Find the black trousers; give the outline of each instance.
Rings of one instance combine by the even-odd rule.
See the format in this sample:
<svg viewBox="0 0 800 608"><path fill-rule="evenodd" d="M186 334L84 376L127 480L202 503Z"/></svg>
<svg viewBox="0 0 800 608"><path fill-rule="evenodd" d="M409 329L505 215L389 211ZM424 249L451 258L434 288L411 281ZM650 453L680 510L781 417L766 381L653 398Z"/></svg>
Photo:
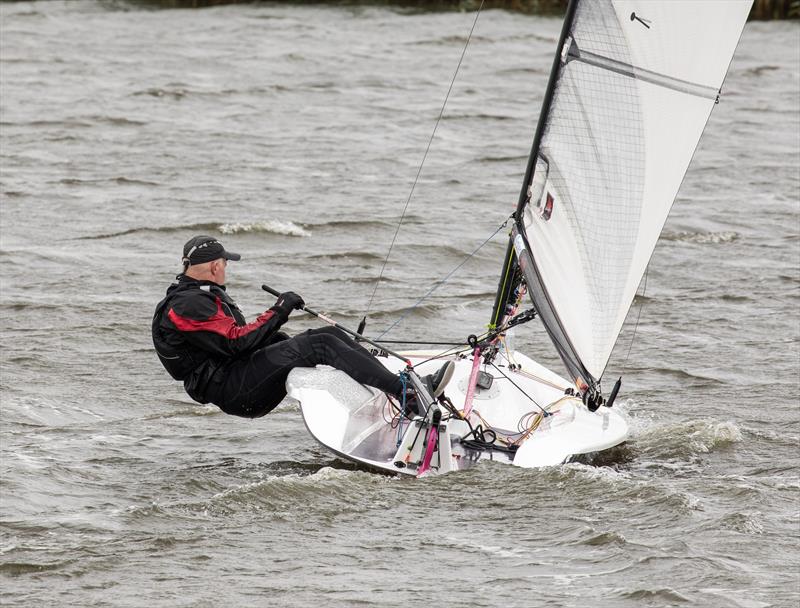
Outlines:
<svg viewBox="0 0 800 608"><path fill-rule="evenodd" d="M398 376L387 369L370 353L341 330L333 327L324 327L307 331L294 337L275 342L252 353L247 357L231 362L219 371L216 378L207 387L206 398L228 414L252 418L265 415L277 406L286 396L285 381L290 371L296 367L312 367L318 364L328 365L343 371L357 381L393 394L400 392L401 386Z"/></svg>

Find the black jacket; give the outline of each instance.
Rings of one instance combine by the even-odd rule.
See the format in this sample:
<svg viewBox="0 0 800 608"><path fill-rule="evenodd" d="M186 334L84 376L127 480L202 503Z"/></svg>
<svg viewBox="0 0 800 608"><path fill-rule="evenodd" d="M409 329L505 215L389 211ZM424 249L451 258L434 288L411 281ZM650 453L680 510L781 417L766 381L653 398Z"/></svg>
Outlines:
<svg viewBox="0 0 800 608"><path fill-rule="evenodd" d="M157 305L152 324L152 335L155 349L162 364L174 379L183 381L187 393L198 402L206 403L205 390L209 382L221 379L216 375L223 373L226 364L270 343L281 325L286 322L287 316L276 306L264 312L253 322L248 324L239 308L226 292L224 287L210 281L199 281L180 274L177 282L170 285L165 298Z"/></svg>

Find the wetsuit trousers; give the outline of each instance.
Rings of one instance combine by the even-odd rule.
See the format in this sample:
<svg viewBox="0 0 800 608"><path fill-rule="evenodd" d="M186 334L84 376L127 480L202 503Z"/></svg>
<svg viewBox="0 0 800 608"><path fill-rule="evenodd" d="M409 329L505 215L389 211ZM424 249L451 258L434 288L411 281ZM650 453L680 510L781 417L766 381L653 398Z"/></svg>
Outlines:
<svg viewBox="0 0 800 608"><path fill-rule="evenodd" d="M206 398L229 414L251 418L262 416L274 409L286 396L285 382L290 371L296 367L312 367L318 364L328 365L343 371L357 381L392 394L397 394L402 390L398 375L389 371L368 351L342 331L332 326L307 331L292 338L276 342L255 351L248 356L226 364L207 387Z"/></svg>

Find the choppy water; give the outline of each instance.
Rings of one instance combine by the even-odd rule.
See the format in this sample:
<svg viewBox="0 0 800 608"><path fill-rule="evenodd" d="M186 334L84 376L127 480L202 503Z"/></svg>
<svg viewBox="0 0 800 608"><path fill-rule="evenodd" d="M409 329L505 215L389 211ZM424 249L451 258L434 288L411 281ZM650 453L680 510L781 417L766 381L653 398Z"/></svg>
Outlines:
<svg viewBox="0 0 800 608"><path fill-rule="evenodd" d="M319 448L306 432L296 405L287 402L267 418L248 422L192 403L158 366L148 334L151 311L177 270L181 245L194 232L218 234L246 260L230 268L229 288L251 316L271 304L259 284L301 291L308 302L355 326L363 312L471 23L473 15L316 6L236 6L194 11L134 11L126 4L76 1L0 4L0 263L2 282L2 495L0 499L0 602L10 606L389 606L649 606L790 607L800 603L799 380L800 31L796 23L749 23L727 82L650 267L646 295L638 299L608 371L626 374L621 406L634 428L628 445L593 462L533 471L487 464L471 471L418 481L388 478L356 470ZM490 10L482 15L373 308L371 332L386 326L495 229L514 205L561 21ZM504 243L498 237L396 331L395 336L461 338L487 322ZM561 369L539 328L517 335L518 347ZM630 338L640 304L644 306L633 345Z"/></svg>

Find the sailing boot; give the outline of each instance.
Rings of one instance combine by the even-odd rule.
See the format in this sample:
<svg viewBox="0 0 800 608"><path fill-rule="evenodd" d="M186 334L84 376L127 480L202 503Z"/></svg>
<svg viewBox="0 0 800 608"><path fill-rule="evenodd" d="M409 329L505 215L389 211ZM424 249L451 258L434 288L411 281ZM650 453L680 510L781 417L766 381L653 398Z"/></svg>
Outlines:
<svg viewBox="0 0 800 608"><path fill-rule="evenodd" d="M436 373L424 376L421 379L433 396L435 398L437 398L443 393L446 386L452 378L455 368L455 363L452 361L446 361Z"/></svg>

